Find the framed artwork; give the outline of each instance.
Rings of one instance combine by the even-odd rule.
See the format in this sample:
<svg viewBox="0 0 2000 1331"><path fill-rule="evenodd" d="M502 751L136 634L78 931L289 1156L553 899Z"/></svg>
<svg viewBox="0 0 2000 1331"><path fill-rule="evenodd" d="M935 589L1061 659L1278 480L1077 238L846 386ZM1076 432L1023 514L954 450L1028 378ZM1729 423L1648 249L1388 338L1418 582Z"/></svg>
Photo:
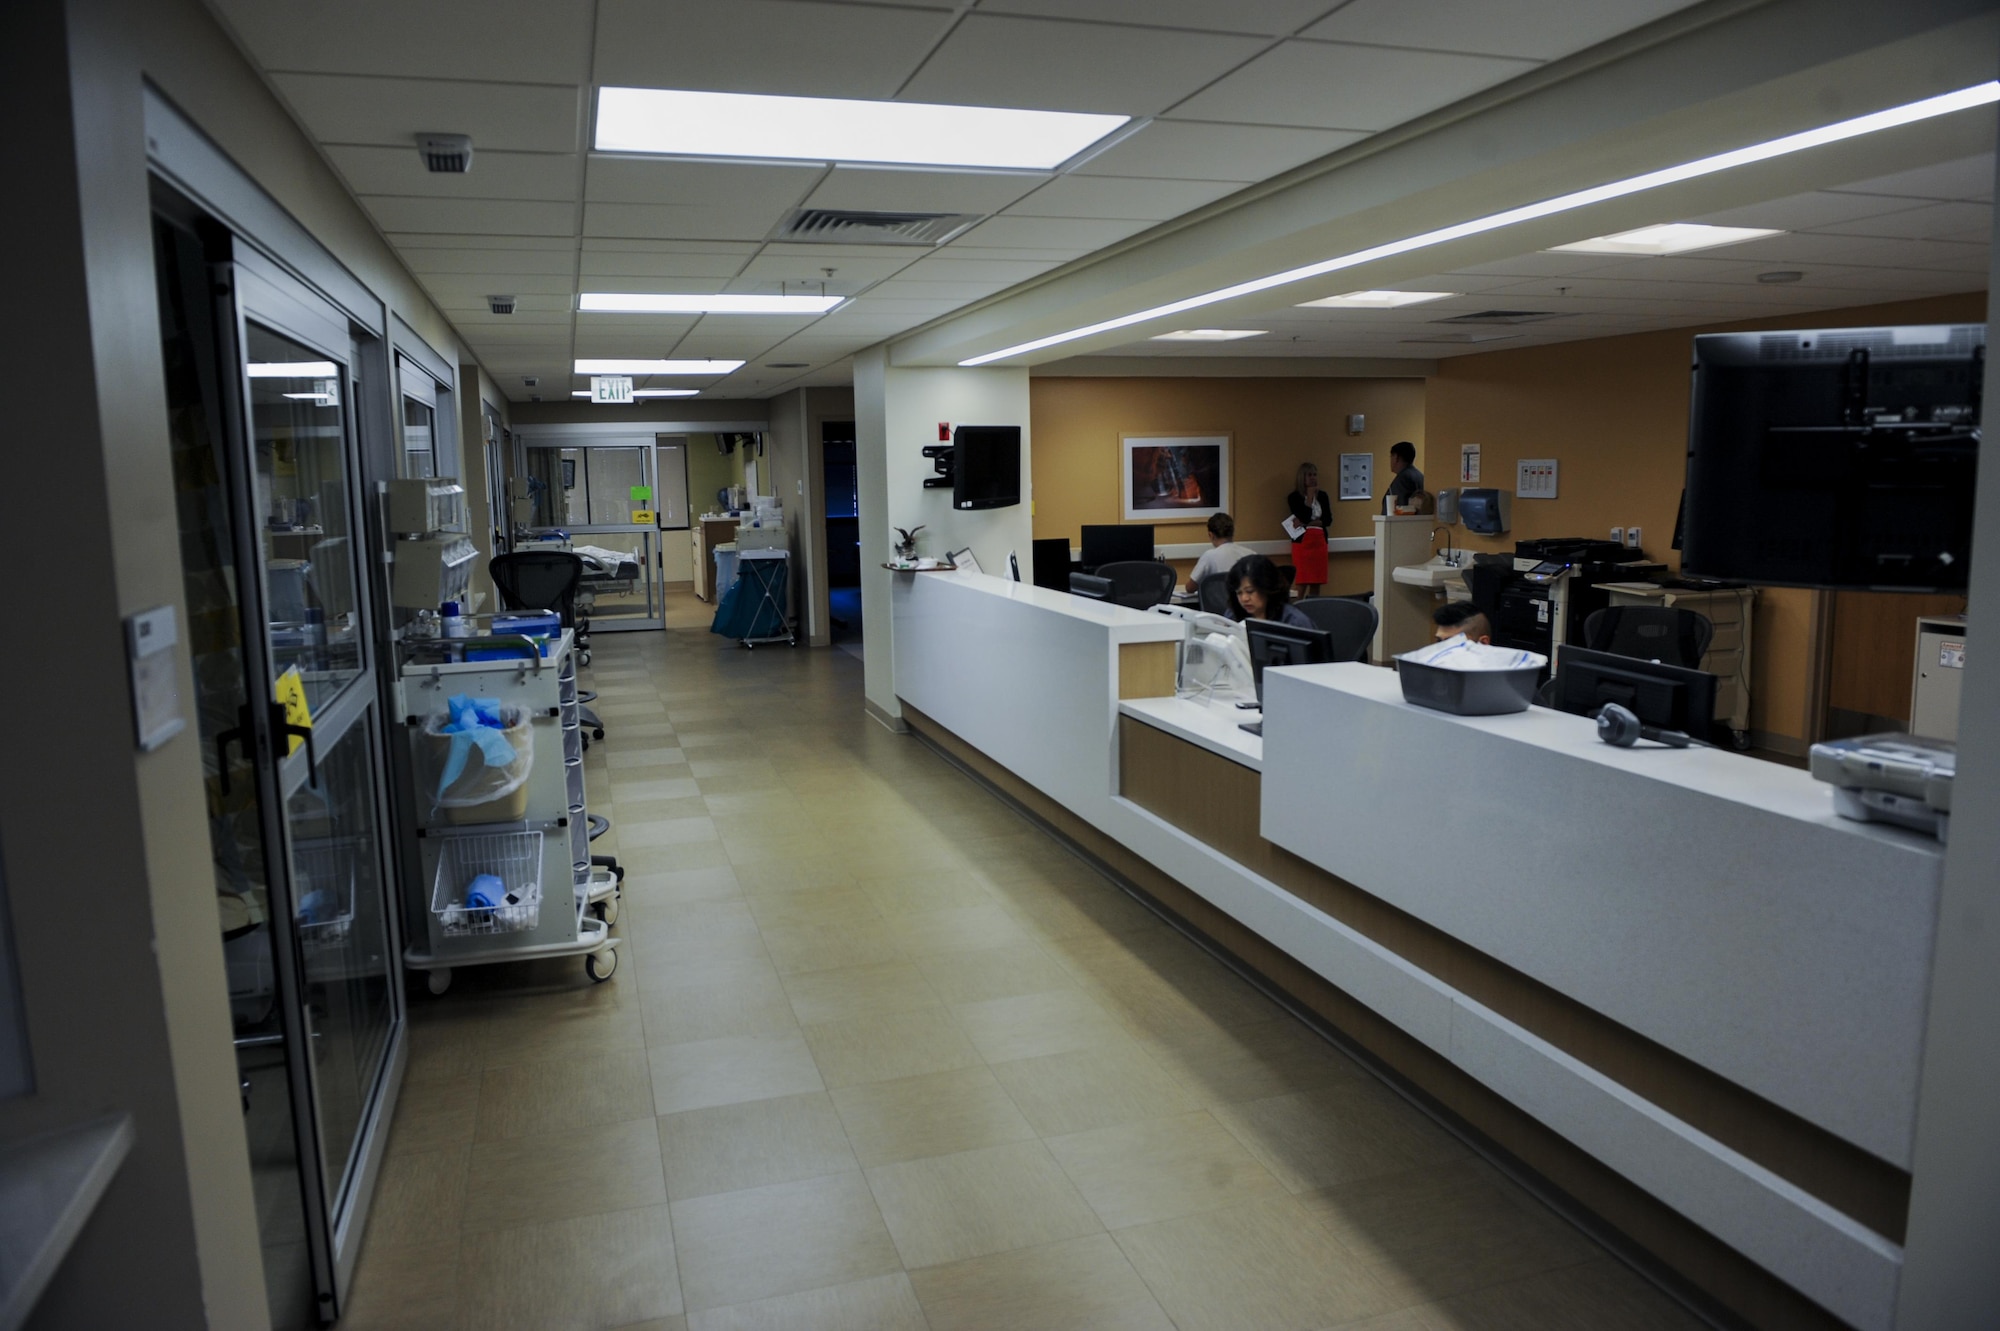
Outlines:
<svg viewBox="0 0 2000 1331"><path fill-rule="evenodd" d="M1201 521L1230 507L1230 435L1179 436L1121 435L1120 493L1123 521L1135 523Z"/></svg>

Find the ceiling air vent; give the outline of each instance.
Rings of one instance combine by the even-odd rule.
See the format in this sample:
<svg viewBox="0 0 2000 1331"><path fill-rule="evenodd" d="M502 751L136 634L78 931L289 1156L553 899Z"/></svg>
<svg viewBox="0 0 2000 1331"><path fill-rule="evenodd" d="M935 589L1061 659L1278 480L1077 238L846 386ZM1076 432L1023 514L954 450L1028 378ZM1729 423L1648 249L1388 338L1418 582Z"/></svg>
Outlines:
<svg viewBox="0 0 2000 1331"><path fill-rule="evenodd" d="M495 315L512 315L515 311L518 299L513 295L493 294L487 297L490 311Z"/></svg>
<svg viewBox="0 0 2000 1331"><path fill-rule="evenodd" d="M1441 333L1425 337L1408 338L1400 339L1405 344L1450 345L1465 345L1513 339L1519 335L1504 333L1481 333L1460 332L1456 333Z"/></svg>
<svg viewBox="0 0 2000 1331"><path fill-rule="evenodd" d="M417 140L419 150L428 171L435 173L466 173L472 160L473 148L471 136L463 134L433 133L418 133Z"/></svg>
<svg viewBox="0 0 2000 1331"><path fill-rule="evenodd" d="M942 245L983 219L983 215L954 213L888 212L806 208L789 213L770 239L795 242L877 245L932 246Z"/></svg>
<svg viewBox="0 0 2000 1331"><path fill-rule="evenodd" d="M1469 313L1432 321L1437 324L1460 325L1514 325L1541 322L1570 316L1564 313L1540 311L1496 309Z"/></svg>

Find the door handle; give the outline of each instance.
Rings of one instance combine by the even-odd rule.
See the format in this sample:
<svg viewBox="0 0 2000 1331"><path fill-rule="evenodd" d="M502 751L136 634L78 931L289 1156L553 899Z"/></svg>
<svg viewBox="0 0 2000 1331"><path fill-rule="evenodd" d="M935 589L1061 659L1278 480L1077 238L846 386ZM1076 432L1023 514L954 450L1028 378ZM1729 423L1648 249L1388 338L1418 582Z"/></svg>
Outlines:
<svg viewBox="0 0 2000 1331"><path fill-rule="evenodd" d="M239 720L237 725L215 733L212 740L218 769L218 786L220 795L228 795L232 790L227 753L229 746L233 744L242 750L248 727L248 706L239 708Z"/></svg>
<svg viewBox="0 0 2000 1331"><path fill-rule="evenodd" d="M275 758L281 764L289 755L289 746L285 741L294 736L303 738L308 760L309 784L315 788L319 786L317 767L316 745L311 727L289 722L284 704L275 702L269 705Z"/></svg>

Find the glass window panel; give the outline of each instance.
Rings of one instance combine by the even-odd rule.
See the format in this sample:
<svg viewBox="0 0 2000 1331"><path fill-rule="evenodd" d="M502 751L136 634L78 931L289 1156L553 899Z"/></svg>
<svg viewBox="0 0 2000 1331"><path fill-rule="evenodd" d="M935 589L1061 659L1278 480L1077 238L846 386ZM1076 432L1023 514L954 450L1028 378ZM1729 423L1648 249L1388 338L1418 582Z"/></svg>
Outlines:
<svg viewBox="0 0 2000 1331"><path fill-rule="evenodd" d="M587 450L590 458L587 483L589 523L593 525L630 524L635 509L650 508L650 501L634 500L631 489L647 485L646 447L599 447Z"/></svg>
<svg viewBox="0 0 2000 1331"><path fill-rule="evenodd" d="M403 466L401 474L408 478L434 477L437 473L434 433L435 411L431 406L411 398L403 398Z"/></svg>
<svg viewBox="0 0 2000 1331"><path fill-rule="evenodd" d="M252 323L247 338L257 509L267 587L272 674L296 667L304 679L307 701L316 713L362 670L362 654L346 458L344 374L321 354Z"/></svg>

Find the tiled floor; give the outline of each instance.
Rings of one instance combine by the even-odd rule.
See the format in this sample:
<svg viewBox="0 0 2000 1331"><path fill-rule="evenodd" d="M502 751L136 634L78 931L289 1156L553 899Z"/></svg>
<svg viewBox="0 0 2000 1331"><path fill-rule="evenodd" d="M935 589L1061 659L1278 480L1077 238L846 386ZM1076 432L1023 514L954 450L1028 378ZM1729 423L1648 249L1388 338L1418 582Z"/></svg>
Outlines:
<svg viewBox="0 0 2000 1331"><path fill-rule="evenodd" d="M591 986L574 960L465 971L444 999L414 998L409 1070L345 1327L549 1331L604 1328L705 1331L1107 1328L1615 1331L1700 1325L1322 1042L924 747L863 718L859 662L840 652L735 647L705 633L706 606L676 601L665 633L599 635L588 685L610 735L588 755L591 806L614 817L615 850L628 868L618 975Z"/></svg>

